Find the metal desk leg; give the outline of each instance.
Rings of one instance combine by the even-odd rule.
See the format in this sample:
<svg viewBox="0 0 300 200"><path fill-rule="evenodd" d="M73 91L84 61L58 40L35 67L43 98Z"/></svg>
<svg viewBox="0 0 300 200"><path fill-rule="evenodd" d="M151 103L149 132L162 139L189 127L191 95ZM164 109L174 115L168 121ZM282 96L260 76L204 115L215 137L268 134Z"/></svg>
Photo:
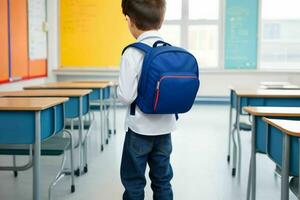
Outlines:
<svg viewBox="0 0 300 200"><path fill-rule="evenodd" d="M16 167L17 166L16 159L16 155L13 155L13 166ZM18 175L18 171L14 171L14 177L17 177Z"/></svg>
<svg viewBox="0 0 300 200"><path fill-rule="evenodd" d="M247 200L250 200L251 195L253 196L251 197L255 199L255 178L253 179L256 175L253 171L256 166L252 166L254 165L252 164L256 162L256 147L255 142L256 138L255 131L255 116L252 116L252 127L253 127L251 135L251 153L249 167L248 181L247 186Z"/></svg>
<svg viewBox="0 0 300 200"><path fill-rule="evenodd" d="M100 98L99 103L100 111L99 109L100 115L100 128L101 144L101 151L105 150L104 149L104 140L103 125L103 107L102 103L103 99L102 89L100 89Z"/></svg>
<svg viewBox="0 0 300 200"><path fill-rule="evenodd" d="M41 143L41 124L40 111L39 111L35 113L35 140L34 147L33 166L33 200L40 200L40 161Z"/></svg>
<svg viewBox="0 0 300 200"><path fill-rule="evenodd" d="M108 129L108 134L109 138L110 138L113 132L113 127L111 127L111 125L112 119L110 119L111 117L111 111L113 108L112 109L113 105L113 88L111 85L109 88L109 99L108 103L109 103L107 114L107 121L106 121Z"/></svg>
<svg viewBox="0 0 300 200"><path fill-rule="evenodd" d="M83 156L84 156L82 151L83 139L83 128L84 130L83 123L83 114L82 109L83 111L82 106L83 102L82 97L80 97L79 108L79 145L78 149L79 153L79 175L81 175L81 172L83 164Z"/></svg>
<svg viewBox="0 0 300 200"><path fill-rule="evenodd" d="M107 115L106 122L108 133L108 137L110 138L112 134L111 123L110 125L111 120L110 118L111 114L109 113L111 113L112 105L111 98L109 101L109 105L107 111Z"/></svg>
<svg viewBox="0 0 300 200"><path fill-rule="evenodd" d="M103 123L104 128L104 132L106 136L106 141L105 141L107 145L109 142L109 133L107 123L108 117L108 113L107 104L105 102L106 102L104 98L103 100L104 103L103 104L104 120ZM104 95L102 96L104 97Z"/></svg>
<svg viewBox="0 0 300 200"><path fill-rule="evenodd" d="M300 172L300 158L299 160L298 163L299 161L298 166L298 197L300 197L300 180L299 176ZM300 137L298 140L298 155L299 153L298 157L300 154Z"/></svg>
<svg viewBox="0 0 300 200"><path fill-rule="evenodd" d="M251 200L255 200L256 198L256 131L255 133L256 125L255 118L253 115L252 120L252 130L251 151L251 170Z"/></svg>
<svg viewBox="0 0 300 200"><path fill-rule="evenodd" d="M248 176L247 189L246 200L250 200L251 195L251 191L252 177L252 155L250 158L249 169Z"/></svg>
<svg viewBox="0 0 300 200"><path fill-rule="evenodd" d="M117 86L114 86L113 102L113 124L114 134L116 134L116 106L117 92Z"/></svg>
<svg viewBox="0 0 300 200"><path fill-rule="evenodd" d="M80 117L81 115L80 122L81 138L82 152L83 156L82 154L82 163L81 167L83 166L83 170L84 173L86 173L88 172L87 155L87 136L85 136L83 135L84 131L84 127L83 114L83 100L82 98L84 97L80 97ZM82 168L79 168L81 169L82 169Z"/></svg>
<svg viewBox="0 0 300 200"><path fill-rule="evenodd" d="M240 99L241 98L237 97L236 106L236 118L235 122L236 130L236 134L239 140L239 128L240 112ZM234 137L233 138L233 143L234 141L233 150L233 161L232 176L235 176L236 174L237 158L237 148L236 141L235 137ZM234 136L234 132L233 130L233 135ZM239 143L238 145L240 146ZM240 148L239 146L238 148Z"/></svg>
<svg viewBox="0 0 300 200"><path fill-rule="evenodd" d="M298 194L297 192L298 199L300 196L300 180L299 176L300 172L300 158L298 161ZM298 140L298 156L300 156L300 137Z"/></svg>
<svg viewBox="0 0 300 200"><path fill-rule="evenodd" d="M88 157L87 148L87 144L88 146L87 141L88 143L87 139L88 141L87 137L86 137L83 143L83 147L84 161L84 165L83 172L86 173L88 172L88 160L87 155Z"/></svg>
<svg viewBox="0 0 300 200"><path fill-rule="evenodd" d="M237 129L236 133L237 135L238 153L238 167L237 165L238 173L238 177L240 181L241 173L241 167L242 155L242 151L240 135L240 125L239 127L240 121L240 110L241 112L240 104L240 100L241 102L240 96L238 99L237 97L238 105L239 106L237 110L238 111L237 120L236 131Z"/></svg>
<svg viewBox="0 0 300 200"><path fill-rule="evenodd" d="M282 169L281 188L281 200L288 200L289 198L289 176L290 158L290 136L286 134L283 134L283 139L284 145L283 145L282 164Z"/></svg>
<svg viewBox="0 0 300 200"><path fill-rule="evenodd" d="M229 133L228 142L228 149L227 160L228 164L230 162L231 146L231 141L232 125L232 108L231 104L232 98L230 98L230 105L229 109L230 107L229 116L229 131L228 135Z"/></svg>

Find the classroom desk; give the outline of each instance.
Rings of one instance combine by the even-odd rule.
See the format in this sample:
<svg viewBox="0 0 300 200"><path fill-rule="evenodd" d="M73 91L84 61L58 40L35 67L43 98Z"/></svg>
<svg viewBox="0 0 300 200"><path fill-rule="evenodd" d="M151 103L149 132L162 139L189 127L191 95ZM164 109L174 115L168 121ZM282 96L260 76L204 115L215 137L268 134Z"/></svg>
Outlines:
<svg viewBox="0 0 300 200"><path fill-rule="evenodd" d="M69 98L0 98L0 123L1 129L0 140L0 144L33 144L34 151L33 160L33 200L40 200L40 163L41 141L51 137L56 130L63 122L61 121L64 117L64 109L61 109Z"/></svg>
<svg viewBox="0 0 300 200"><path fill-rule="evenodd" d="M286 89L291 90L299 90L300 88L300 86L287 82L261 82L260 84L260 88L263 89L277 89L288 90Z"/></svg>
<svg viewBox="0 0 300 200"><path fill-rule="evenodd" d="M75 83L104 83L109 84L110 87L113 88L113 96L112 94L113 100L113 131L115 135L116 133L116 106L117 96L117 92L118 82L116 81L101 80L97 81L93 80L81 80L79 81L72 81ZM92 99L96 101L99 99Z"/></svg>
<svg viewBox="0 0 300 200"><path fill-rule="evenodd" d="M259 87L262 89L269 89L284 90L300 90L300 87L297 85L291 85L275 86L265 86L263 85Z"/></svg>
<svg viewBox="0 0 300 200"><path fill-rule="evenodd" d="M246 89L241 89L231 88L230 94L229 131L229 136L228 155L227 160L230 161L231 138L234 134L235 129L233 129L232 124L232 110L234 109L236 110L235 119L235 124L239 125L236 126L237 138L237 145L235 139L233 139L234 144L233 149L233 162L232 175L235 176L236 169L237 163L237 150L238 152L238 175L240 175L241 165L241 154L240 131L240 116L243 112L242 107L249 106L262 106L285 107L300 107L300 90L267 90L250 88Z"/></svg>
<svg viewBox="0 0 300 200"><path fill-rule="evenodd" d="M79 168L75 172L76 175L80 175L81 171L86 172L88 171L87 154L87 141L86 143L87 138L83 136L83 116L89 112L89 96L92 90L69 90L61 89L59 90L28 90L18 91L0 92L0 97L67 97L70 99L65 104L65 118L70 119L79 118L80 123L79 136L79 143L78 147L79 157Z"/></svg>
<svg viewBox="0 0 300 200"><path fill-rule="evenodd" d="M271 160L273 160L277 165L281 166L282 171L281 176L281 200L289 200L289 176L299 176L299 170L300 164L299 160L300 140L300 121L286 120L274 119L262 118L268 125L267 131L268 145L267 153ZM299 191L297 195L299 197Z"/></svg>
<svg viewBox="0 0 300 200"><path fill-rule="evenodd" d="M103 102L103 92L105 88L109 87L109 83L82 83L64 82L51 82L53 83L48 83L43 85L31 86L23 88L26 90L43 89L90 89L93 91L90 95L90 99L99 99L99 104L101 105L99 110L100 112L100 124L101 128L100 132L101 138L101 151L103 151L104 147L104 123Z"/></svg>
<svg viewBox="0 0 300 200"><path fill-rule="evenodd" d="M254 200L256 197L256 153L260 153L267 154L267 136L266 130L267 126L265 122L263 121L263 117L266 117L274 119L278 118L285 119L291 119L295 120L300 119L300 107L244 107L244 111L250 114L252 118L252 123L251 146L251 153L249 171L248 181L247 194L247 200L251 199Z"/></svg>

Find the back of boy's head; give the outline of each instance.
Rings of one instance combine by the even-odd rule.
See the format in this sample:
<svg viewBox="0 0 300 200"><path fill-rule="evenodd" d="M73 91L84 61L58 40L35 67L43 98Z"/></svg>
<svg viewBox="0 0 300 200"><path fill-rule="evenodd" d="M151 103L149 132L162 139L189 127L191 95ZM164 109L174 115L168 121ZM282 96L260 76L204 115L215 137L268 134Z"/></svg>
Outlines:
<svg viewBox="0 0 300 200"><path fill-rule="evenodd" d="M166 1L164 0L122 0L122 8L123 14L129 16L131 21L133 22L138 29L145 31L149 30L160 29L164 18L166 7Z"/></svg>

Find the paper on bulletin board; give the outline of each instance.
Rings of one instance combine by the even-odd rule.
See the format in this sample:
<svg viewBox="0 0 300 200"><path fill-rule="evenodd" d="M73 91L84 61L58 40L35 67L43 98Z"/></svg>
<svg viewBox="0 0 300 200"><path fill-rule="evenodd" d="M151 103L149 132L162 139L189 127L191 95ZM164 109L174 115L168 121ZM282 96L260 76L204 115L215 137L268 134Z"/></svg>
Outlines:
<svg viewBox="0 0 300 200"><path fill-rule="evenodd" d="M256 69L257 65L257 52L258 18L258 0L226 0L225 38L225 69Z"/></svg>
<svg viewBox="0 0 300 200"><path fill-rule="evenodd" d="M28 0L28 17L29 25L28 23L29 35L29 54L30 60L34 60L45 59L47 58L47 36L45 24L46 22L46 0Z"/></svg>

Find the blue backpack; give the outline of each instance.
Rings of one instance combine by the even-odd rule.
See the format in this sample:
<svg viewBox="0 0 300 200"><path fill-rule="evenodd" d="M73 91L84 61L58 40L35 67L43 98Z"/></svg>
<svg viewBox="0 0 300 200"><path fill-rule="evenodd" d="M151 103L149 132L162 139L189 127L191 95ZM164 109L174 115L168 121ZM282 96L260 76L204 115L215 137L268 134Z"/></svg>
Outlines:
<svg viewBox="0 0 300 200"><path fill-rule="evenodd" d="M135 43L128 46L123 50L123 54L127 48L132 47L142 51L145 53L143 62L142 69L138 85L138 95L135 101L131 105L131 115L135 114L136 104L142 112L149 114L176 114L176 120L178 117L178 113L184 113L190 110L196 97L200 84L198 66L197 62L194 56L182 48L174 47L169 44L162 41L158 41L151 47L143 43Z"/></svg>

